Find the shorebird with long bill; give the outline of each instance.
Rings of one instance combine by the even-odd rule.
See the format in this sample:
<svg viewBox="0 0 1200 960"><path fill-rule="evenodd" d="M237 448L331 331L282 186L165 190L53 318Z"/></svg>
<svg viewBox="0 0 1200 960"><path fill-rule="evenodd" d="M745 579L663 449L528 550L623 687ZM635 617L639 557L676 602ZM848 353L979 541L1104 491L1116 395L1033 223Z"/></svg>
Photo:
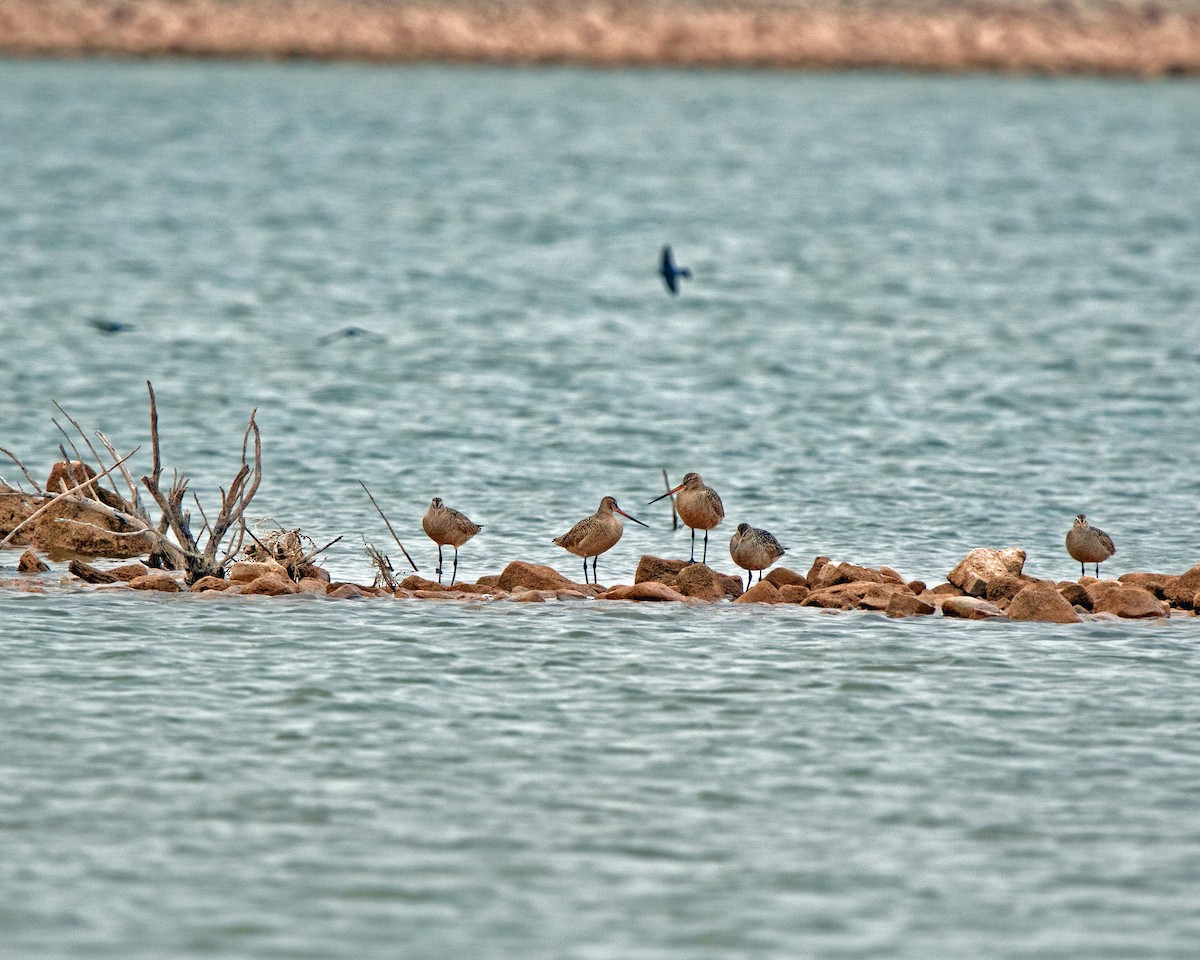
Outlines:
<svg viewBox="0 0 1200 960"><path fill-rule="evenodd" d="M592 584L597 582L596 569L599 555L611 549L620 539L623 533L623 526L616 513L642 526L649 526L618 507L616 499L611 496L604 496L596 513L578 522L566 533L554 539L553 543L582 558L586 585L588 581L588 558L592 557Z"/></svg>
<svg viewBox="0 0 1200 960"><path fill-rule="evenodd" d="M706 562L708 531L719 525L725 517L722 501L716 491L704 484L700 474L693 472L688 472L680 484L648 502L653 503L675 493L675 509L683 523L691 529L691 562L694 562L695 531L702 528L705 532L702 564Z"/></svg>
<svg viewBox="0 0 1200 960"><path fill-rule="evenodd" d="M479 525L473 522L462 513L446 506L440 497L435 497L423 518L422 525L425 532L438 546L438 560L437 573L441 584L443 568L442 547L446 545L453 546L455 550L451 586L455 583L458 561L458 549L483 528Z"/></svg>

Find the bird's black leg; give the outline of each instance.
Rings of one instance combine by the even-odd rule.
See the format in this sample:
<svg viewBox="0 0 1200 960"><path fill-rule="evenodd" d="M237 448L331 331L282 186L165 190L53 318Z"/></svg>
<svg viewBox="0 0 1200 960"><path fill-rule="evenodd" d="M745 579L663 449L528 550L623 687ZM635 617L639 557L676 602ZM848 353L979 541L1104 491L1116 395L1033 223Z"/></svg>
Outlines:
<svg viewBox="0 0 1200 960"><path fill-rule="evenodd" d="M437 572L439 580L439 585L442 581L443 566L442 551L442 545L438 544L438 559Z"/></svg>
<svg viewBox="0 0 1200 960"><path fill-rule="evenodd" d="M1085 576L1086 575L1086 571L1085 564L1081 562L1081 577Z"/></svg>
<svg viewBox="0 0 1200 960"><path fill-rule="evenodd" d="M453 565L452 578L449 586L453 586L455 582L457 570L458 556L458 549L459 548L455 547L454 561Z"/></svg>
<svg viewBox="0 0 1200 960"><path fill-rule="evenodd" d="M598 561L598 555L593 558L592 573L592 581L593 585L597 585L598 583L597 567Z"/></svg>
<svg viewBox="0 0 1200 960"><path fill-rule="evenodd" d="M690 562L694 563L694 550L695 532L695 528L691 528L691 547Z"/></svg>
<svg viewBox="0 0 1200 960"><path fill-rule="evenodd" d="M585 556L583 559L583 570L585 577L585 586L588 582L588 575L587 560Z"/></svg>
<svg viewBox="0 0 1200 960"><path fill-rule="evenodd" d="M706 530L704 540L703 551L702 564L706 564L706 557L708 534L708 530Z"/></svg>

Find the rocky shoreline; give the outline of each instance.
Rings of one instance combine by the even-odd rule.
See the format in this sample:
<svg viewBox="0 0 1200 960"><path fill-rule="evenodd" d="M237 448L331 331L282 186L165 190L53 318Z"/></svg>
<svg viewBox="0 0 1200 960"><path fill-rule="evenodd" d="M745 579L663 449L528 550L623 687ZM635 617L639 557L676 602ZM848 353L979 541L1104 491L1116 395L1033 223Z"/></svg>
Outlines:
<svg viewBox="0 0 1200 960"><path fill-rule="evenodd" d="M521 64L581 64L606 67L641 66L806 69L894 69L920 71L1119 75L1139 77L1200 76L1200 7L1192 0L1149 0L1143 3L1035 2L984 2L962 5L904 0L849 3L826 0L691 2L669 4L652 0L617 0L572 4L556 0L384 3L367 0L0 0L0 55L236 58Z"/></svg>

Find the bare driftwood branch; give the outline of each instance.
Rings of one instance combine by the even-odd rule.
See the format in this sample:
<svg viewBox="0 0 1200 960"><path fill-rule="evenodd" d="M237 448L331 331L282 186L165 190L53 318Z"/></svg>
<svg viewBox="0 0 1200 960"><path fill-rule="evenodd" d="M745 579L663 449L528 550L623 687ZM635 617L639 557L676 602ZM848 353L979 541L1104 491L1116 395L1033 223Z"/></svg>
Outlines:
<svg viewBox="0 0 1200 960"><path fill-rule="evenodd" d="M675 505L675 496L671 495L669 499L672 511L672 529L677 530L679 526L679 520ZM667 470L663 467L662 472L665 488L669 492L672 488L668 476Z"/></svg>
<svg viewBox="0 0 1200 960"><path fill-rule="evenodd" d="M418 568L396 534L390 522L369 490L363 481L359 480L359 482L384 521L396 542L404 554L414 572L419 572Z"/></svg>
<svg viewBox="0 0 1200 960"><path fill-rule="evenodd" d="M40 496L43 492L39 484L35 481L22 461L8 450L4 447L0 447L0 451L15 463L19 467L26 479Z"/></svg>
<svg viewBox="0 0 1200 960"><path fill-rule="evenodd" d="M388 557L364 539L364 546L367 554L377 571L373 586L379 586L381 582L391 591L395 591L398 586L398 581L394 575L394 569Z"/></svg>
<svg viewBox="0 0 1200 960"><path fill-rule="evenodd" d="M73 459L83 463L83 457L68 434L55 418L51 418L51 421L70 445L74 455ZM73 458L68 456L60 444L60 452L62 452L63 459L69 463Z"/></svg>
<svg viewBox="0 0 1200 960"><path fill-rule="evenodd" d="M121 463L120 471L130 491L130 496L127 501L132 511L139 516L149 525L150 518L141 503L137 486L127 467ZM100 431L96 431L97 436L112 458L116 460L118 456L113 446L104 433Z"/></svg>

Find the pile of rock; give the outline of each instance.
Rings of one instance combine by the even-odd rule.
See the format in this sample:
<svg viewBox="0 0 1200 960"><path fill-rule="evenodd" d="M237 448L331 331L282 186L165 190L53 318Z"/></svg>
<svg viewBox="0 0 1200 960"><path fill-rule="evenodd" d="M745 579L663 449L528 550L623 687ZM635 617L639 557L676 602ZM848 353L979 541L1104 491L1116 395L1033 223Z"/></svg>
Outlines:
<svg viewBox="0 0 1200 960"><path fill-rule="evenodd" d="M152 570L138 563L101 570L75 559L69 569L74 576L105 588L268 596L315 594L337 599L377 597L424 600L543 602L553 600L578 600L793 605L829 611L874 611L891 617L936 616L971 620L992 619L1072 623L1088 619L1140 619L1195 615L1200 608L1200 564L1182 574L1128 573L1113 581L1084 576L1077 581L1046 581L1024 573L1026 554L1022 549L973 549L947 576L947 581L931 587L921 580L909 580L888 566L873 568L817 556L806 574L779 566L745 592L740 578L716 572L704 564L646 555L640 559L633 583L608 587L574 582L550 567L514 560L500 573L450 587L413 574L394 590L332 580L327 570L311 564L298 576L274 559L233 563L226 578L206 577L187 588L180 575ZM47 567L31 549L21 555L20 572L43 573Z"/></svg>

